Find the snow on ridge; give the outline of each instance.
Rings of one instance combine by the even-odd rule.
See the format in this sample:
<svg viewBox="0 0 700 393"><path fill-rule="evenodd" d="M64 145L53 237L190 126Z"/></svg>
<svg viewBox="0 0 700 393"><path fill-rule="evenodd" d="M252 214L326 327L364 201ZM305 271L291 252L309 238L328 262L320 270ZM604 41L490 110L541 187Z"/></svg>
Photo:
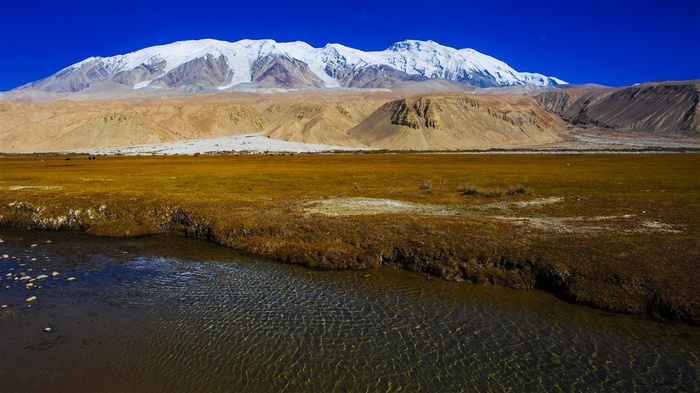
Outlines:
<svg viewBox="0 0 700 393"><path fill-rule="evenodd" d="M567 83L559 79L534 73L520 73L502 61L469 48L457 49L442 45L434 41L408 40L400 41L381 51L364 51L337 44L327 44L321 48L315 48L303 41L280 43L270 39L256 40L247 39L231 42L212 39L200 39L175 42L168 44L149 47L126 54L103 58L92 57L66 68L72 70L99 60L110 73L133 70L144 64L159 67L160 71L149 80L137 82L132 88L139 89L148 88L151 81L166 74L181 65L201 57L210 56L216 58L224 56L234 78L218 88L226 89L242 83L252 83L251 67L256 60L270 55L285 56L307 64L310 71L318 77L327 88L341 87L340 81L333 76L333 70L349 67L360 69L371 66L388 66L411 75L420 75L430 78L440 78L464 81L476 76L489 80L501 86L527 84L542 86Z"/></svg>

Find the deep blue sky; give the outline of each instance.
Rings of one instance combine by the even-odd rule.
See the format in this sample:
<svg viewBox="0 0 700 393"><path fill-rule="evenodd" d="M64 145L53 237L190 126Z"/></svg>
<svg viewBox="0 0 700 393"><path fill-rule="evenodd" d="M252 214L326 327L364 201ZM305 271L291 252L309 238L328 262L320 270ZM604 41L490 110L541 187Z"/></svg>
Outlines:
<svg viewBox="0 0 700 393"><path fill-rule="evenodd" d="M91 56L109 56L131 52L145 47L189 39L212 38L230 41L269 38L282 42L302 40L317 48L329 43L338 43L364 50L382 50L402 39L431 39L441 44L458 48L472 48L504 61L519 71L539 72L574 83L596 83L619 86L655 80L700 78L700 0L559 0L506 0L486 1L423 0L381 1L354 0L310 2L270 0L244 1L222 0L158 0L0 0L0 92L50 75L69 65Z"/></svg>

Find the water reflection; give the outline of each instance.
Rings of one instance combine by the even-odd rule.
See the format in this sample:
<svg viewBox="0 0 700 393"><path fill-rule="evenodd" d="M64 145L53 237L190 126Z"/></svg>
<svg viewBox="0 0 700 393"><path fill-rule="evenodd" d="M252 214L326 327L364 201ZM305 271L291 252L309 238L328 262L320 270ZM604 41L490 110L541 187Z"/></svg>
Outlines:
<svg viewBox="0 0 700 393"><path fill-rule="evenodd" d="M0 264L3 285L0 300L13 315L0 318L0 390L5 391L319 391L458 391L525 390L566 391L637 390L700 391L698 364L700 329L675 323L660 323L566 304L546 294L451 283L401 271L323 272L258 260L200 242L160 236L136 239L102 239L54 232L0 231L0 254L9 254ZM42 281L42 288L32 290L39 300L29 306L24 300L30 292L5 275L30 270L60 271L60 276ZM43 332L48 325L55 331Z"/></svg>

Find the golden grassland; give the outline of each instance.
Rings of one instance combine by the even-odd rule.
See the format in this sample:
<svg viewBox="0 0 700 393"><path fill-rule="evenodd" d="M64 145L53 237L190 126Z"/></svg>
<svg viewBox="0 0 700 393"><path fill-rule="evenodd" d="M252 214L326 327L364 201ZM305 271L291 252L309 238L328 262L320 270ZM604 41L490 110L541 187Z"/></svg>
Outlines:
<svg viewBox="0 0 700 393"><path fill-rule="evenodd" d="M95 161L82 156L12 156L0 157L0 226L80 230L94 235L131 236L155 233L170 233L204 238L226 246L286 262L321 268L357 269L384 266L403 268L452 280L550 291L567 300L610 310L678 319L698 324L700 314L700 154L553 155L521 154L366 154L298 155L218 155L159 157L98 157Z"/></svg>

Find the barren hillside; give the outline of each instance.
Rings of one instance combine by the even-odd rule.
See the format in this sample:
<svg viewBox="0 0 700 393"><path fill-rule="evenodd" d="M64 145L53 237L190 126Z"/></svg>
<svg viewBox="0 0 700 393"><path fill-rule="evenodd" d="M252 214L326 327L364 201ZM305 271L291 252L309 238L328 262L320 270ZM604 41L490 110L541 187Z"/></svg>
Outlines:
<svg viewBox="0 0 700 393"><path fill-rule="evenodd" d="M686 81L648 84L614 89L575 89L555 90L542 93L535 97L550 111L575 124L625 131L639 132L660 135L700 136L700 81Z"/></svg>
<svg viewBox="0 0 700 393"><path fill-rule="evenodd" d="M150 95L129 98L76 101L61 100L43 104L0 100L0 152L19 153L90 150L257 134L276 140L348 147L365 147L398 150L451 150L505 148L568 148L673 147L682 142L682 146L698 147L700 141L699 82L676 82L615 89L602 88L557 90L541 93L534 98L527 95L506 94L426 93L390 91L314 90L261 94L230 92L207 95L184 95L157 97ZM587 128L567 127L566 121Z"/></svg>
<svg viewBox="0 0 700 393"><path fill-rule="evenodd" d="M413 97L408 93L375 92L371 93L300 92L296 93L262 95L232 94L149 99L144 101L122 100L84 102L58 101L47 105L3 102L0 111L3 152L37 152L103 148L259 133L278 140L353 147L366 146L393 149L411 149L422 150L534 145L554 141L564 124L542 109L535 100L520 96L480 97L464 94L430 94Z"/></svg>
<svg viewBox="0 0 700 393"><path fill-rule="evenodd" d="M557 116L552 115L545 110L532 98L521 96L479 96L464 94L441 94L419 96L392 101L385 104L369 117L351 130L349 135L370 147L397 149L439 150L508 147L540 145L557 141L564 124Z"/></svg>
<svg viewBox="0 0 700 393"><path fill-rule="evenodd" d="M308 92L260 95L233 93L206 96L184 96L143 100L61 101L39 104L0 101L0 151L14 153L44 152L128 146L258 133L272 138L289 141L359 147L359 143L348 136L347 130L355 126L385 102L396 97L390 93L361 94L309 93Z"/></svg>

